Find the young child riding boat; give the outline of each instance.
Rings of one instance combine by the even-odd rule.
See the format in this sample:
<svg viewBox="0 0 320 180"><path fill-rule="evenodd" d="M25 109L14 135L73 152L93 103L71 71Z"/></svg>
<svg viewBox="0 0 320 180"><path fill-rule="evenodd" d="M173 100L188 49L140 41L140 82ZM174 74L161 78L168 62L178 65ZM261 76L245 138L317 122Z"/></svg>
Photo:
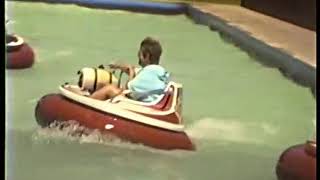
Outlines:
<svg viewBox="0 0 320 180"><path fill-rule="evenodd" d="M159 63L162 52L162 48L160 44L157 40L150 37L146 37L140 44L140 48L138 52L139 64L141 67L137 72L136 69L133 65L123 64L111 64L108 66L112 69L119 69L128 74L129 78L124 88L121 88L111 83L106 85L92 93L89 97L100 100L104 100L112 98L121 94L131 99L144 102L151 102L155 100L164 93L165 88L166 88L169 81L169 74Z"/></svg>

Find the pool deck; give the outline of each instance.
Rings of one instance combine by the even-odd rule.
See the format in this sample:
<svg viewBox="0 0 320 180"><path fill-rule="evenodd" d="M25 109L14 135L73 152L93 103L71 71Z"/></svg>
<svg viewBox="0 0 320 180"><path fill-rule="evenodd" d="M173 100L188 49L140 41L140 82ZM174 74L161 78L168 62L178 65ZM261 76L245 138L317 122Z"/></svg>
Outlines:
<svg viewBox="0 0 320 180"><path fill-rule="evenodd" d="M253 37L266 43L271 46L282 50L294 57L315 68L316 68L316 32L303 28L257 12L247 9L237 5L211 4L204 3L194 2L190 3L193 7L202 11L202 12L211 14L227 21L229 25L231 25L243 31L249 33Z"/></svg>

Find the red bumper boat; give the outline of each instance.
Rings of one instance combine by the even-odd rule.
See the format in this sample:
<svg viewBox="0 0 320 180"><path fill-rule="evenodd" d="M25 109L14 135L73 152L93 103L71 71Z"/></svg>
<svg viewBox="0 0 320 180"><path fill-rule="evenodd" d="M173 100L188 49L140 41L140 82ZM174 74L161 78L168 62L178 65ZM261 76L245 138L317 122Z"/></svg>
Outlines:
<svg viewBox="0 0 320 180"><path fill-rule="evenodd" d="M32 49L23 39L23 38L17 35L6 35L6 50L7 54L6 57L7 61L6 62L6 68L11 69L21 69L28 68L32 66L34 62L34 53Z"/></svg>
<svg viewBox="0 0 320 180"><path fill-rule="evenodd" d="M301 144L293 146L289 148L281 154L276 169L276 175L277 173L278 180L316 180L316 142L314 141L308 141L304 144Z"/></svg>
<svg viewBox="0 0 320 180"><path fill-rule="evenodd" d="M35 114L38 124L43 127L48 127L53 121L62 121L75 120L80 124L90 129L97 129L103 133L114 135L124 140L135 143L143 144L155 148L167 150L181 149L188 150L195 150L195 146L184 131L183 119L181 115L182 97L182 85L173 82L169 82L165 95L164 93L156 102L149 103L145 103L132 100L120 95L114 98L105 101L97 100L69 91L65 86L60 86L60 94L50 94L45 96L40 99L36 107ZM78 86L73 86L73 88L82 89Z"/></svg>

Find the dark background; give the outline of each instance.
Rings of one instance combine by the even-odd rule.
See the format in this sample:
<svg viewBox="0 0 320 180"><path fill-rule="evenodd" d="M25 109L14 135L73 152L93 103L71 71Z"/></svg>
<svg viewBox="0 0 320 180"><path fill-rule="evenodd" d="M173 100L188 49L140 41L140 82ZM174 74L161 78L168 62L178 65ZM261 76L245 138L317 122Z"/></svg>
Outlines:
<svg viewBox="0 0 320 180"><path fill-rule="evenodd" d="M283 20L302 27L315 31L316 29L316 0L241 0L241 6L252 10L257 11L276 18Z"/></svg>

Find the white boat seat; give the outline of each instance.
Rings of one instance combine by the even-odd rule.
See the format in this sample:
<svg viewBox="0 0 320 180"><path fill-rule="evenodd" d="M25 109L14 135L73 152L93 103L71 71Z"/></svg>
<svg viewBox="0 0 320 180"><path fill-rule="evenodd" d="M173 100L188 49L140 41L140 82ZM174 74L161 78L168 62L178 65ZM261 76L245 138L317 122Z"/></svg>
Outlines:
<svg viewBox="0 0 320 180"><path fill-rule="evenodd" d="M112 103L119 103L120 101L123 102L139 105L146 106L153 106L159 103L168 93L171 94L174 92L174 88L173 88L175 84L170 82L169 82L164 92L166 93L160 95L156 100L151 102L147 102L137 101L126 97L125 95L131 93L131 91L129 90L124 90L121 95L119 95L107 101L110 101Z"/></svg>

